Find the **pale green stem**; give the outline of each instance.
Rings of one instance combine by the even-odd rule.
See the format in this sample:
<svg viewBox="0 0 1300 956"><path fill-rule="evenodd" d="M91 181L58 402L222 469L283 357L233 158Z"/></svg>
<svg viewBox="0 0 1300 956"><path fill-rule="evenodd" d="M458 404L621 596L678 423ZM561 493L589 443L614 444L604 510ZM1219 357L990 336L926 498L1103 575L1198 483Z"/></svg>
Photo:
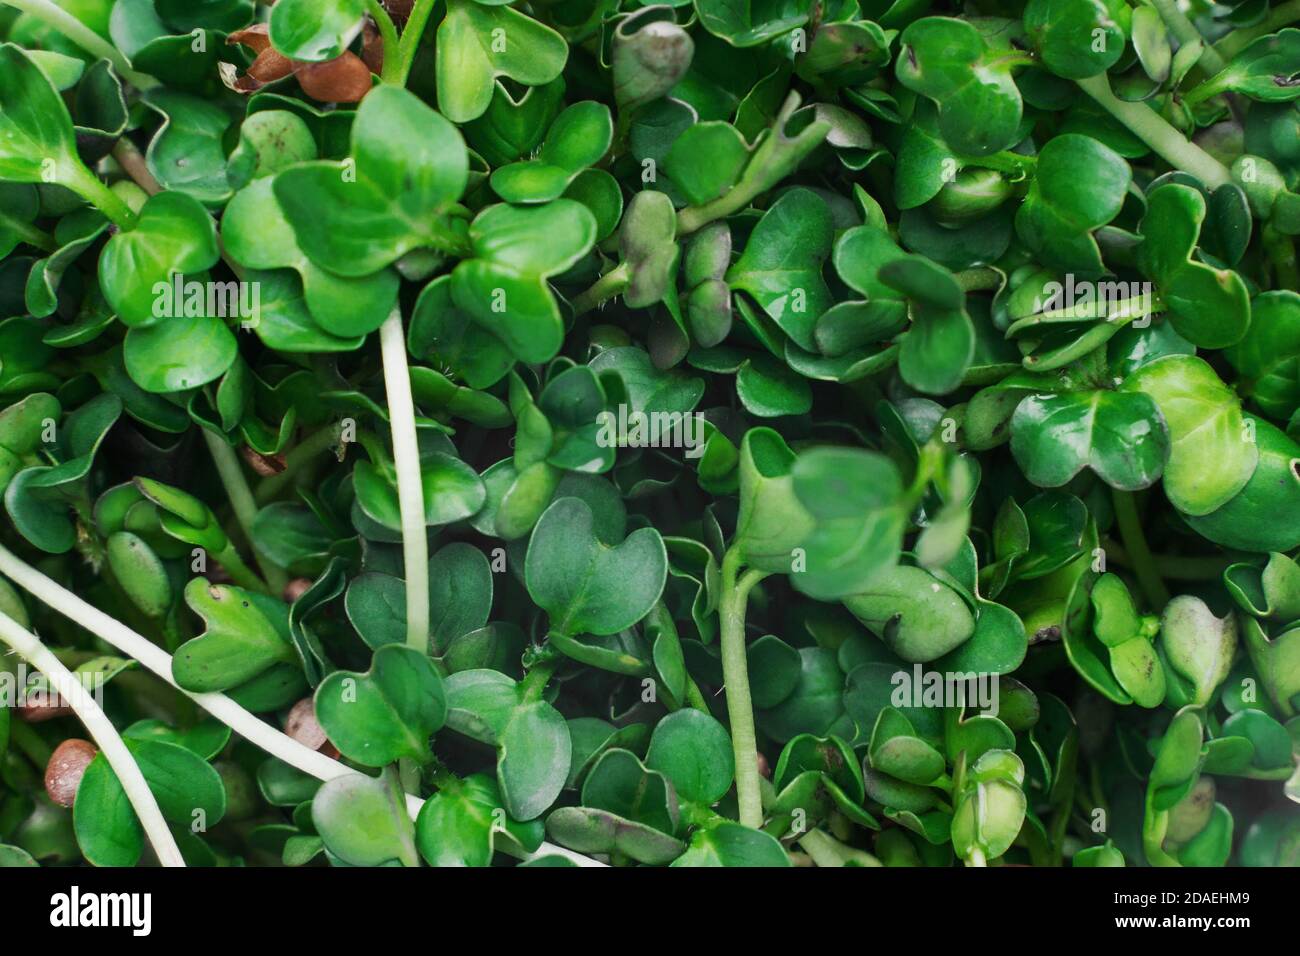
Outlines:
<svg viewBox="0 0 1300 956"><path fill-rule="evenodd" d="M749 591L767 575L763 572L751 569L738 576L742 562L739 553L733 550L724 557L722 568L722 590L719 609L721 624L721 656L726 700L735 760L735 774L740 824L758 829L762 826L763 818L755 725L747 665L745 617Z"/></svg>
<svg viewBox="0 0 1300 956"><path fill-rule="evenodd" d="M241 558L233 542L228 542L225 548L213 557L227 573L234 584L240 587L260 593L273 594L271 587L250 568ZM278 591L274 596L279 596Z"/></svg>
<svg viewBox="0 0 1300 956"><path fill-rule="evenodd" d="M882 866L881 862L874 856L864 851L848 846L830 835L818 829L813 828L800 836L797 842L818 867L844 867L849 861L861 866L876 867Z"/></svg>
<svg viewBox="0 0 1300 956"><path fill-rule="evenodd" d="M49 0L4 0L5 5L16 8L42 21L94 56L109 60L120 76L139 89L147 89L157 85L157 81L151 77L135 72L127 59L116 47L70 13Z"/></svg>
<svg viewBox="0 0 1300 956"><path fill-rule="evenodd" d="M1133 493L1112 489L1112 497L1116 520L1131 568L1152 610L1157 613L1170 601L1170 595L1153 558L1142 528Z"/></svg>
<svg viewBox="0 0 1300 956"><path fill-rule="evenodd" d="M394 80L403 86L408 80L424 30L436 4L436 0L416 0L402 31L399 47L401 55L401 72Z"/></svg>
<svg viewBox="0 0 1300 956"><path fill-rule="evenodd" d="M30 223L26 223L15 220L5 220L5 227L11 230L25 243L46 252L53 252L59 247L52 235Z"/></svg>
<svg viewBox="0 0 1300 956"><path fill-rule="evenodd" d="M145 157L130 139L124 136L118 140L112 151L113 157L136 184L151 196L163 191L163 187L148 169Z"/></svg>
<svg viewBox="0 0 1300 956"><path fill-rule="evenodd" d="M284 470L263 480L258 486L255 493L255 499L258 504L265 504L272 500L288 485L307 462L338 444L341 431L337 425L330 425L323 428L305 438L285 455Z"/></svg>
<svg viewBox="0 0 1300 956"><path fill-rule="evenodd" d="M366 0L367 10L377 26L383 43L384 55L381 78L384 83L401 83L397 78L401 71L401 56L396 28L389 14L378 0Z"/></svg>
<svg viewBox="0 0 1300 956"><path fill-rule="evenodd" d="M144 777L117 730L95 701L92 694L40 640L7 615L0 613L0 639L49 679L51 689L58 692L73 710L100 749L119 782L161 864L166 867L184 867L185 863L174 838Z"/></svg>
<svg viewBox="0 0 1300 956"><path fill-rule="evenodd" d="M1214 50L1226 62L1251 43L1257 39L1275 32L1300 19L1300 0L1290 0L1272 8L1264 21L1253 26L1232 31L1214 45Z"/></svg>
<svg viewBox="0 0 1300 956"><path fill-rule="evenodd" d="M1112 93L1106 74L1076 81L1078 86L1172 166L1196 177L1208 188L1214 189L1231 181L1230 173L1221 163L1189 141L1176 129L1145 104L1121 101Z"/></svg>
<svg viewBox="0 0 1300 956"><path fill-rule="evenodd" d="M630 275L627 263L623 262L607 271L587 289L573 298L571 304L575 316L581 315L596 308L626 290L630 280Z"/></svg>
<svg viewBox="0 0 1300 956"><path fill-rule="evenodd" d="M407 619L406 644L424 654L429 652L429 597L427 535L418 443L406 348L400 308L395 307L380 329L382 360L390 423L402 530Z"/></svg>
<svg viewBox="0 0 1300 956"><path fill-rule="evenodd" d="M1179 8L1176 0L1153 0L1154 5L1168 29L1178 40L1180 44L1185 45L1197 42L1205 44L1198 63L1211 73L1216 73L1223 69L1225 62L1222 56L1210 46L1189 18Z"/></svg>
<svg viewBox="0 0 1300 956"><path fill-rule="evenodd" d="M287 574L273 563L257 554L252 531L258 509L236 453L227 442L208 429L202 428L202 432L236 518L253 552L263 576L274 594L279 597L288 581Z"/></svg>
<svg viewBox="0 0 1300 956"><path fill-rule="evenodd" d="M326 781L358 772L341 763L305 746L265 723L226 695L218 693L192 693L179 688L172 675L172 657L154 643L98 609L0 546L0 573L51 608L128 656L193 700L208 713L264 752L317 779ZM535 853L520 853L520 858L526 860L548 855L559 855L585 867L604 867L603 863L550 843L543 843ZM425 801L408 794L406 801L408 813L414 820ZM507 852L515 853L514 847L507 847Z"/></svg>
<svg viewBox="0 0 1300 956"><path fill-rule="evenodd" d="M95 175L78 161L67 177L60 179L60 183L75 192L98 209L111 221L121 229L126 230L133 228L137 220L136 213L115 193Z"/></svg>

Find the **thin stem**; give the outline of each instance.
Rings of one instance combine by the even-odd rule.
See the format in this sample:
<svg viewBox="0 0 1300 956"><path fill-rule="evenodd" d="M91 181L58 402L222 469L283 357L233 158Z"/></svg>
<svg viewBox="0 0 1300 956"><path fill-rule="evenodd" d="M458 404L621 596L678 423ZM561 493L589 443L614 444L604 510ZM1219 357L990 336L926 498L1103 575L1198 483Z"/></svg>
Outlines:
<svg viewBox="0 0 1300 956"><path fill-rule="evenodd" d="M252 530L258 509L236 453L226 441L205 427L202 432L237 521L249 543L262 574L274 594L280 595L288 581L287 574L271 562L257 555Z"/></svg>
<svg viewBox="0 0 1300 956"><path fill-rule="evenodd" d="M1160 554L1152 554L1152 562L1158 567L1163 578L1177 580L1217 580L1225 569L1235 563L1233 559L1223 556L1187 556ZM1132 567L1127 551L1120 544L1108 539L1103 539L1101 543L1108 560L1112 560L1125 567Z"/></svg>
<svg viewBox="0 0 1300 956"><path fill-rule="evenodd" d="M331 425L322 428L305 438L285 455L283 470L277 474L269 476L260 483L255 492L255 500L260 506L274 499L293 479L305 464L320 454L336 446L340 436L340 429L338 425Z"/></svg>
<svg viewBox="0 0 1300 956"><path fill-rule="evenodd" d="M394 81L403 85L407 82L417 54L419 45L428 21L436 4L436 0L416 0L404 26L399 45L401 56L401 71Z"/></svg>
<svg viewBox="0 0 1300 956"><path fill-rule="evenodd" d="M164 189L147 167L147 162L144 156L130 139L124 136L117 141L112 151L113 157L132 180L151 196L160 192Z"/></svg>
<svg viewBox="0 0 1300 956"><path fill-rule="evenodd" d="M1131 568L1151 608L1158 613L1169 602L1170 596L1151 553L1142 528L1133 493L1112 489L1112 496L1116 519L1124 546L1128 554Z"/></svg>
<svg viewBox="0 0 1300 956"><path fill-rule="evenodd" d="M1182 45L1198 42L1205 44L1198 61L1208 72L1217 73L1222 70L1225 62L1222 56L1210 46L1189 18L1179 9L1176 0L1153 0L1154 5L1165 24Z"/></svg>
<svg viewBox="0 0 1300 956"><path fill-rule="evenodd" d="M226 572L235 585L261 593L278 595L267 582L245 563L232 542L228 542L225 548L213 557Z"/></svg>
<svg viewBox="0 0 1300 956"><path fill-rule="evenodd" d="M687 705L706 714L710 713L708 705L694 679L688 673L685 696Z"/></svg>
<svg viewBox="0 0 1300 956"><path fill-rule="evenodd" d="M877 858L865 851L850 847L819 829L813 828L800 836L797 842L818 867L844 867L849 861L861 866L879 867L883 865Z"/></svg>
<svg viewBox="0 0 1300 956"><path fill-rule="evenodd" d="M59 247L53 236L33 224L6 218L4 222L5 227L17 235L21 241L33 247L46 252L53 252Z"/></svg>
<svg viewBox="0 0 1300 956"><path fill-rule="evenodd" d="M1112 93L1106 74L1076 81L1078 86L1172 166L1194 175L1211 190L1231 181L1229 171L1217 160L1183 137L1181 133L1145 104L1121 101Z"/></svg>
<svg viewBox="0 0 1300 956"><path fill-rule="evenodd" d="M111 221L121 229L126 230L133 228L137 220L136 213L125 202L95 175L78 161L68 177L60 180L61 184L75 192L88 202L96 207Z"/></svg>
<svg viewBox="0 0 1300 956"><path fill-rule="evenodd" d="M1277 286L1287 289L1295 289L1300 286L1300 270L1297 266L1297 256L1293 237L1280 233L1270 224L1266 223L1262 229L1261 241L1267 256L1272 266Z"/></svg>
<svg viewBox="0 0 1300 956"><path fill-rule="evenodd" d="M380 329L382 360L390 423L401 521L407 614L407 645L423 653L429 651L429 600L427 536L420 461L408 364L400 307L395 307Z"/></svg>
<svg viewBox="0 0 1300 956"><path fill-rule="evenodd" d="M1141 294L1111 303L1095 303L1091 306L1080 307L1071 305L1055 309L1041 311L1014 321L1007 329L1006 336L1013 337L1030 328L1056 322L1069 323L1100 319L1105 323L1124 325L1141 317L1157 314L1166 310L1161 296L1151 293Z"/></svg>
<svg viewBox="0 0 1300 956"><path fill-rule="evenodd" d="M630 279L627 263L624 262L606 272L586 290L573 298L571 302L575 315L581 315L600 306L605 302L622 293L628 286Z"/></svg>
<svg viewBox="0 0 1300 956"><path fill-rule="evenodd" d="M37 637L0 611L0 639L49 679L50 687L66 700L88 731L117 777L160 863L167 867L185 867L184 861L175 840L143 775L114 726L80 682Z"/></svg>
<svg viewBox="0 0 1300 956"><path fill-rule="evenodd" d="M179 687L172 677L172 657L155 644L88 603L0 546L0 573L54 610L130 657L185 695L236 733L266 753L315 778L326 781L358 772L339 762L308 748L262 721L226 695L218 693L192 693ZM548 855L562 855L581 866L599 867L605 864L549 843L543 843L535 853L518 855L525 860ZM425 801L409 794L406 799L408 812L414 819Z"/></svg>
<svg viewBox="0 0 1300 956"><path fill-rule="evenodd" d="M1264 21L1251 27L1233 30L1214 45L1215 52L1226 61L1230 59L1255 40L1272 33L1300 19L1300 0L1288 0L1290 1L1273 7Z"/></svg>
<svg viewBox="0 0 1300 956"><path fill-rule="evenodd" d="M738 576L742 562L739 552L731 549L724 558L722 566L722 592L720 602L722 670L735 760L735 771L740 823L756 829L762 826L763 819L755 726L747 666L745 621L748 593L767 573L751 569Z"/></svg>
<svg viewBox="0 0 1300 956"><path fill-rule="evenodd" d="M548 683L561 662L559 658L539 661L530 668L521 683L519 689L520 699L526 702L540 700Z"/></svg>
<svg viewBox="0 0 1300 956"><path fill-rule="evenodd" d="M157 81L132 69L128 60L116 47L70 13L48 0L5 0L5 5L19 9L42 21L94 56L109 60L120 76L139 89L147 89L157 85Z"/></svg>
<svg viewBox="0 0 1300 956"><path fill-rule="evenodd" d="M366 0L366 8L377 26L384 46L384 60L382 68L381 79L384 83L401 83L397 78L401 71L401 56L396 28L389 14L378 0Z"/></svg>

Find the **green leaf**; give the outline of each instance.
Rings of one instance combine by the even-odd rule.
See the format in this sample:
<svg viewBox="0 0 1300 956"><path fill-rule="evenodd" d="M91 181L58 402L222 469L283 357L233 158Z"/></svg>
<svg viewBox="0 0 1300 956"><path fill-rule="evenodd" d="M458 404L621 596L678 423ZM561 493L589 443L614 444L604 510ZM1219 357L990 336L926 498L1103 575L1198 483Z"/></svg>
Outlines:
<svg viewBox="0 0 1300 956"><path fill-rule="evenodd" d="M490 181L494 191L507 202L516 203L547 202L560 197L583 170L598 163L609 149L613 139L613 121L607 106L590 101L583 101L570 106L555 119L542 144L536 158L500 167L493 171Z"/></svg>
<svg viewBox="0 0 1300 956"><path fill-rule="evenodd" d="M319 62L332 59L342 54L360 32L365 11L365 0L284 0L272 9L270 20L270 39L275 48L286 57L300 61Z"/></svg>
<svg viewBox="0 0 1300 956"><path fill-rule="evenodd" d="M1174 355L1161 358L1139 369L1122 384L1121 392L1140 392L1153 399L1169 429L1170 451L1163 478L1165 492L1175 507L1189 515L1206 515L1220 507L1244 488L1259 461L1259 450L1246 429L1239 402L1206 362L1193 356Z"/></svg>
<svg viewBox="0 0 1300 956"><path fill-rule="evenodd" d="M317 162L300 164L281 171L274 179L274 194L303 251L316 265L341 277L363 277L375 273L415 248L458 248L463 242L463 222L449 217L449 209L462 195L468 179L468 157L459 130L412 94L397 86L383 85L365 96L352 127L352 158L345 163Z"/></svg>
<svg viewBox="0 0 1300 956"><path fill-rule="evenodd" d="M184 592L185 603L206 623L204 633L181 645L172 661L173 677L181 687L193 692L223 691L256 677L277 662L296 663L297 658L287 638L287 607L275 600L228 585L213 585L197 577L187 585Z"/></svg>
<svg viewBox="0 0 1300 956"><path fill-rule="evenodd" d="M1025 6L1023 27L1048 68L1057 75L1071 79L1083 78L1104 72L1114 65L1124 52L1125 36L1103 0L1033 0Z"/></svg>
<svg viewBox="0 0 1300 956"><path fill-rule="evenodd" d="M343 755L365 766L381 767L405 756L424 763L430 759L429 738L443 725L448 712L441 678L429 657L406 646L386 645L375 652L369 672L334 671L321 682L315 696L316 714L327 735Z"/></svg>
<svg viewBox="0 0 1300 956"><path fill-rule="evenodd" d="M419 857L416 848L414 826L408 814L400 788L392 777L369 778L360 774L348 774L328 781L319 788L311 803L311 820L329 851L345 863L354 866L382 866L398 861L403 865L418 866Z"/></svg>
<svg viewBox="0 0 1300 956"><path fill-rule="evenodd" d="M550 629L568 635L590 634L599 635L614 634L636 623L649 612L662 593L667 575L667 554L658 532L649 528L639 529L613 548L601 542L594 532L594 518L590 506L577 498L560 498L547 509L532 532L526 557L525 576L531 598L550 615Z"/></svg>
<svg viewBox="0 0 1300 956"><path fill-rule="evenodd" d="M1039 153L1034 179L1024 203L1017 212L1015 222L1017 233L1048 267L1065 272L1101 274L1105 269L1093 232L1111 221L1119 213L1131 181L1131 170L1123 158L1097 140L1078 134L1066 134L1052 138Z"/></svg>
<svg viewBox="0 0 1300 956"><path fill-rule="evenodd" d="M464 123L480 117L487 110L492 98L496 78L504 76L526 86L540 86L551 82L559 76L567 61L568 45L560 34L509 6L483 4L472 0L449 0L447 13L438 29L436 63L439 110L453 122Z"/></svg>
<svg viewBox="0 0 1300 956"><path fill-rule="evenodd" d="M844 599L845 606L877 635L881 637L898 656L909 662L925 662L936 659L964 642L974 633L975 619L957 593L920 568L897 566L882 571L860 592Z"/></svg>
<svg viewBox="0 0 1300 956"><path fill-rule="evenodd" d="M21 48L10 43L0 45L0 179L23 183L42 183L57 182L72 188L83 187L87 178L94 178L77 156L73 125L66 106L46 75Z"/></svg>
<svg viewBox="0 0 1300 956"><path fill-rule="evenodd" d="M1250 320L1249 294L1240 276L1230 269L1219 269L1192 258L1206 215L1206 202L1200 190L1177 183L1165 183L1154 190L1147 196L1147 213L1141 224L1142 242L1137 251L1139 268L1155 282L1169 312L1169 320L1179 334L1201 348L1222 348L1239 342L1245 336Z"/></svg>
<svg viewBox="0 0 1300 956"><path fill-rule="evenodd" d="M676 867L787 867L792 865L789 856L775 838L766 833L748 828L736 823L725 821L708 828L697 830L693 835L687 850L672 863Z"/></svg>
<svg viewBox="0 0 1300 956"><path fill-rule="evenodd" d="M547 810L560 794L568 777L571 748L567 724L556 709L542 700L519 703L505 716L498 735L499 757L497 777L505 807L510 816L521 821L533 820Z"/></svg>
<svg viewBox="0 0 1300 956"><path fill-rule="evenodd" d="M1239 93L1259 102L1286 102L1300 97L1300 68L1300 29L1288 28L1256 39L1235 55L1221 72L1207 80L1204 85L1191 91L1189 96L1198 101L1210 95L1229 91Z"/></svg>
<svg viewBox="0 0 1300 956"><path fill-rule="evenodd" d="M684 800L710 805L721 799L731 787L734 774L734 762L731 740L726 731L712 716L693 709L682 709L664 718L656 725L646 757L646 766L663 773L671 782L678 796Z"/></svg>
<svg viewBox="0 0 1300 956"><path fill-rule="evenodd" d="M1041 487L1058 487L1070 481L1082 468L1089 467L1111 487L1129 491L1149 487L1161 476L1171 447L1169 431L1153 397L1143 392L1098 391L1029 396L1020 403L1013 417L1011 449L1028 480Z"/></svg>
<svg viewBox="0 0 1300 956"><path fill-rule="evenodd" d="M734 46L743 48L757 46L799 27L808 20L808 11L799 4L781 0L747 0L743 2L711 3L696 0L695 9L702 25L708 32Z"/></svg>
<svg viewBox="0 0 1300 956"><path fill-rule="evenodd" d="M1191 684L1193 703L1202 707L1209 702L1231 668L1237 644L1237 629L1234 617L1217 618L1199 598L1181 594L1168 603L1161 618L1160 642L1164 657L1173 671Z"/></svg>
<svg viewBox="0 0 1300 956"><path fill-rule="evenodd" d="M377 329L392 311L400 281L397 271L386 268L367 276L348 278L335 275L316 265L299 246L296 235L275 197L273 178L263 177L255 180L231 199L222 218L221 237L226 252L242 265L257 270L294 269L301 277L304 301L314 320L327 333L344 338L363 336Z"/></svg>
<svg viewBox="0 0 1300 956"><path fill-rule="evenodd" d="M99 278L105 297L122 322L130 327L163 326L174 323L215 321L204 316L187 317L170 294L174 275L197 280L219 260L215 223L198 200L183 193L168 191L150 197L140 212L137 225L131 231L119 232L110 238L99 259ZM195 380L190 387L205 383Z"/></svg>
<svg viewBox="0 0 1300 956"><path fill-rule="evenodd" d="M1022 100L1010 72L1014 59L1005 51L992 48L972 23L945 17L925 17L910 24L900 36L901 48L896 63L897 78L905 87L933 100L939 111L939 125L944 138L955 151L979 157L1008 147L1014 143L1021 118Z"/></svg>
<svg viewBox="0 0 1300 956"><path fill-rule="evenodd" d="M455 305L469 314L482 329L492 332L521 362L538 363L548 361L558 352L563 339L563 320L546 280L575 264L595 242L596 222L586 207L572 200L560 199L540 206L516 207L503 204L488 207L476 217L468 233L474 257L461 262L452 273L451 293ZM536 243L537 235L547 235L547 243Z"/></svg>
<svg viewBox="0 0 1300 956"><path fill-rule="evenodd" d="M1224 355L1243 378L1237 385L1241 394L1253 400L1265 414L1279 418L1288 417L1300 404L1300 294L1292 290L1275 290L1256 296L1250 306L1250 325L1244 338L1224 351Z"/></svg>
<svg viewBox="0 0 1300 956"><path fill-rule="evenodd" d="M816 194L797 188L784 193L767 211L754 229L740 258L727 272L726 281L732 288L749 293L786 334L807 351L818 351L812 333L818 318L832 303L831 295L822 275L822 265L832 252L833 224L830 210Z"/></svg>
<svg viewBox="0 0 1300 956"><path fill-rule="evenodd" d="M425 861L432 866L460 866L485 867L491 863L496 834L501 828L522 843L540 843L540 824L523 825L504 815L499 787L492 778L482 774L473 774L462 780L441 782L438 791L425 802L416 820L416 845Z"/></svg>

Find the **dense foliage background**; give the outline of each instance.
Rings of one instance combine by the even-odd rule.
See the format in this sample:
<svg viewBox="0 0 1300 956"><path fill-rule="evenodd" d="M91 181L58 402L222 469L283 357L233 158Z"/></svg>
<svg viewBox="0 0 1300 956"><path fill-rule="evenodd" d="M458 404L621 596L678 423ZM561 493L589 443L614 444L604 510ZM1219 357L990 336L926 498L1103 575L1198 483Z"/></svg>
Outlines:
<svg viewBox="0 0 1300 956"><path fill-rule="evenodd" d="M532 0L115 0L7 0L0 19L0 624L12 692L29 666L101 688L106 715L12 694L0 705L0 864L484 865L522 858L530 865L1274 865L1300 862L1300 471L1300 303L1294 238L1300 227L1300 10L1296 2L980 0L963 7L920 0ZM978 678L979 700L947 696L954 675Z"/></svg>

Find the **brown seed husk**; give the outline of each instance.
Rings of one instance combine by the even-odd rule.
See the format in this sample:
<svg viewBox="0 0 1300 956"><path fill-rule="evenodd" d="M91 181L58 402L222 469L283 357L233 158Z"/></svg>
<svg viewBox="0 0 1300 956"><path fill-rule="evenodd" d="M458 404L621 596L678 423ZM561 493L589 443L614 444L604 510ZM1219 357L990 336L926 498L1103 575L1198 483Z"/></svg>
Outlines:
<svg viewBox="0 0 1300 956"><path fill-rule="evenodd" d="M44 783L47 794L55 804L65 807L73 807L77 790L87 767L98 753L97 748L88 741L74 738L63 741L53 752L45 770Z"/></svg>
<svg viewBox="0 0 1300 956"><path fill-rule="evenodd" d="M313 98L322 102L347 103L359 102L372 88L371 71L359 57L349 52L324 63L298 65L296 73L302 90Z"/></svg>

